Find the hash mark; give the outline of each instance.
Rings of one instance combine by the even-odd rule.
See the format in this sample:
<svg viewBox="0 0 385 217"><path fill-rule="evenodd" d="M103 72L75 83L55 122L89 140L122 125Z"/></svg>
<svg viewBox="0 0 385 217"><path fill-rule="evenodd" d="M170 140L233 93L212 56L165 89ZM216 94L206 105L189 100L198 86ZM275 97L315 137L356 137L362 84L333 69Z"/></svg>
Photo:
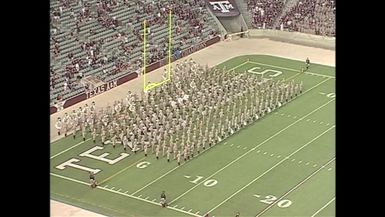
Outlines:
<svg viewBox="0 0 385 217"><path fill-rule="evenodd" d="M329 168L328 171L332 170L332 168Z"/></svg>
<svg viewBox="0 0 385 217"><path fill-rule="evenodd" d="M149 197L148 196L145 198L146 201Z"/></svg>
<svg viewBox="0 0 385 217"><path fill-rule="evenodd" d="M243 148L244 150L248 148L246 147Z"/></svg>
<svg viewBox="0 0 385 217"><path fill-rule="evenodd" d="M295 161L294 157L291 161L293 161L291 162Z"/></svg>
<svg viewBox="0 0 385 217"><path fill-rule="evenodd" d="M320 124L323 124L323 122L320 122Z"/></svg>
<svg viewBox="0 0 385 217"><path fill-rule="evenodd" d="M155 199L151 200L154 202L157 200Z"/></svg>
<svg viewBox="0 0 385 217"><path fill-rule="evenodd" d="M269 155L272 157L274 154Z"/></svg>
<svg viewBox="0 0 385 217"><path fill-rule="evenodd" d="M232 147L234 144L229 145Z"/></svg>
<svg viewBox="0 0 385 217"><path fill-rule="evenodd" d="M191 212L193 210L191 209L187 212Z"/></svg>
<svg viewBox="0 0 385 217"><path fill-rule="evenodd" d="M181 210L184 210L185 207L182 207Z"/></svg>
<svg viewBox="0 0 385 217"><path fill-rule="evenodd" d="M315 121L314 119L313 123L317 122Z"/></svg>
<svg viewBox="0 0 385 217"><path fill-rule="evenodd" d="M311 163L307 162L306 165L309 165Z"/></svg>
<svg viewBox="0 0 385 217"><path fill-rule="evenodd" d="M142 195L137 196L140 198Z"/></svg>
<svg viewBox="0 0 385 217"><path fill-rule="evenodd" d="M128 191L127 191L125 192L123 193L126 194L127 194Z"/></svg>
<svg viewBox="0 0 385 217"><path fill-rule="evenodd" d="M281 156L282 155L278 155L277 158L280 158Z"/></svg>
<svg viewBox="0 0 385 217"><path fill-rule="evenodd" d="M241 147L239 146L241 145L237 146L237 148Z"/></svg>
<svg viewBox="0 0 385 217"><path fill-rule="evenodd" d="M119 192L123 189L119 189L118 192Z"/></svg>
<svg viewBox="0 0 385 217"><path fill-rule="evenodd" d="M297 118L297 116L292 117L295 118Z"/></svg>
<svg viewBox="0 0 385 217"><path fill-rule="evenodd" d="M116 187L112 187L111 190L112 190Z"/></svg>
<svg viewBox="0 0 385 217"><path fill-rule="evenodd" d="M109 186L107 185L103 186L106 188Z"/></svg>
<svg viewBox="0 0 385 217"><path fill-rule="evenodd" d="M174 208L175 208L179 205L175 205Z"/></svg>
<svg viewBox="0 0 385 217"><path fill-rule="evenodd" d="M198 211L194 214L198 214L200 212Z"/></svg>
<svg viewBox="0 0 385 217"><path fill-rule="evenodd" d="M287 117L291 117L290 113L288 116L287 114Z"/></svg>
<svg viewBox="0 0 385 217"><path fill-rule="evenodd" d="M297 162L299 163L303 162L301 161Z"/></svg>
<svg viewBox="0 0 385 217"><path fill-rule="evenodd" d="M314 164L313 167L316 167L317 165L318 164Z"/></svg>
<svg viewBox="0 0 385 217"><path fill-rule="evenodd" d="M256 152L259 153L261 151L259 150Z"/></svg>
<svg viewBox="0 0 385 217"><path fill-rule="evenodd" d="M268 154L266 153L268 152L264 152L264 155Z"/></svg>

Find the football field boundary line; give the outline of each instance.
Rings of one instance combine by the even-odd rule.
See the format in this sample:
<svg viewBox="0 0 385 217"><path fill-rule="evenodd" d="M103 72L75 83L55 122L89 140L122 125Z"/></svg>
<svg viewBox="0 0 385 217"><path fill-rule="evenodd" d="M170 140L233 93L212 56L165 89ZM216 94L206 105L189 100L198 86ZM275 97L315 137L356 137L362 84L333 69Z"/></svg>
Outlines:
<svg viewBox="0 0 385 217"><path fill-rule="evenodd" d="M253 151L257 148L259 147L284 131L302 120L308 116L319 110L334 100L334 98L324 104L315 109L304 116L300 118L284 128L280 130L254 147L226 165L222 168L217 171L213 174L209 176L205 179L188 190L170 202L169 204L171 204L191 191L197 187L201 184L228 167L242 158L246 155Z"/></svg>
<svg viewBox="0 0 385 217"><path fill-rule="evenodd" d="M336 199L335 198L334 196L330 201L318 210L317 209L316 213L315 213L310 217L314 217L315 216L325 208Z"/></svg>
<svg viewBox="0 0 385 217"><path fill-rule="evenodd" d="M83 143L87 142L88 141L92 139L90 138L89 138L84 141L82 141L73 146L70 147L50 157L50 159L52 159L62 154L63 153L64 153L82 144Z"/></svg>
<svg viewBox="0 0 385 217"><path fill-rule="evenodd" d="M335 125L332 126L311 140L304 145L299 148L293 152L288 156L283 159L267 170L260 175L244 186L240 189L235 192L220 203L208 211L208 213L210 213L214 210L216 209L224 203L231 199L233 197L240 192L252 184L259 179L272 170L281 164L295 154L313 142L329 131L335 127Z"/></svg>
<svg viewBox="0 0 385 217"><path fill-rule="evenodd" d="M277 203L283 198L290 194L292 191L296 190L301 186L308 180L312 177L317 174L331 163L335 160L336 157L333 157L333 158L323 165L318 169L312 173L299 183L295 186L292 188L287 192L277 199L272 203L256 215L255 217L258 217L263 214L267 211Z"/></svg>
<svg viewBox="0 0 385 217"><path fill-rule="evenodd" d="M274 67L276 68L283 69L291 71L300 72L299 70L290 68L284 67L273 65L261 63L260 62L248 61L249 63L261 65L266 66ZM329 78L335 78L335 76L326 75L312 72L304 72L304 74L314 75L317 76Z"/></svg>
<svg viewBox="0 0 385 217"><path fill-rule="evenodd" d="M107 187L97 186L97 189L99 189L107 191L124 196L134 199L138 200L155 205L160 207L160 204L152 201L141 198L128 194L126 194L122 192L106 188ZM51 172L50 175L60 178L70 181L80 184L89 186L89 183L88 183L78 180L68 177L56 174ZM192 213L173 207L167 206L166 208L179 212L187 214L193 216L197 217L201 217L201 216L194 213Z"/></svg>

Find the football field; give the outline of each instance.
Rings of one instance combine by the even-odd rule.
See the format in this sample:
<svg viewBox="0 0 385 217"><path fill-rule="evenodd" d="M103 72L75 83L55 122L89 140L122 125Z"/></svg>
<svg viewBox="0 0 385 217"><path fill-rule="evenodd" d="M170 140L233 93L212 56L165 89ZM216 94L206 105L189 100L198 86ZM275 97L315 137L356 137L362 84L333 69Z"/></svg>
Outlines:
<svg viewBox="0 0 385 217"><path fill-rule="evenodd" d="M72 135L52 143L50 147L50 198L108 216L202 216L208 212L210 217L234 216L238 211L241 217L248 216L335 216L335 67L312 64L307 72L300 71L305 66L304 62L263 55L238 56L219 65L240 73L251 73L267 78L303 81L304 92L298 97L205 151L179 166L176 161L167 162L166 158L156 159L152 153L145 157L143 153L123 152L123 147L119 144L115 149L110 145L102 146L100 140L93 143L90 134L84 143L79 133L74 140ZM89 170L95 171L99 186L93 190L89 185ZM161 191L166 191L169 206L163 209L159 204Z"/></svg>

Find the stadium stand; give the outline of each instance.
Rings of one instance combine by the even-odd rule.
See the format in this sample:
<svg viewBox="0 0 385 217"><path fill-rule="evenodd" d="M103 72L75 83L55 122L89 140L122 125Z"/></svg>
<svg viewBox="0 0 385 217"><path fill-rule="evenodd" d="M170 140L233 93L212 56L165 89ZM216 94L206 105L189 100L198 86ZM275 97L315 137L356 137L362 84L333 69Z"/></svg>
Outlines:
<svg viewBox="0 0 385 217"><path fill-rule="evenodd" d="M334 0L301 0L286 14L280 19L281 26L278 28L291 31L297 31L312 34L327 36L331 37L335 37L335 13L336 9L335 5L336 1Z"/></svg>
<svg viewBox="0 0 385 217"><path fill-rule="evenodd" d="M136 73L142 67L143 25L144 20L148 20L148 65L167 56L168 43L166 37L168 33L168 13L170 8L173 12L173 52L191 47L193 45L217 35L217 31L213 18L209 16L203 0L174 0L152 1L138 0L134 1L122 0L51 0L50 17L51 32L50 51L51 56L50 83L50 93L51 105L58 101L68 99L91 89L87 83L82 82L82 78L91 76L103 82L112 81L130 73Z"/></svg>
<svg viewBox="0 0 385 217"><path fill-rule="evenodd" d="M248 0L247 3L247 7L252 19L252 24L254 28L263 29L270 29L273 27L273 23L274 21L279 15L282 11L284 4L284 0Z"/></svg>

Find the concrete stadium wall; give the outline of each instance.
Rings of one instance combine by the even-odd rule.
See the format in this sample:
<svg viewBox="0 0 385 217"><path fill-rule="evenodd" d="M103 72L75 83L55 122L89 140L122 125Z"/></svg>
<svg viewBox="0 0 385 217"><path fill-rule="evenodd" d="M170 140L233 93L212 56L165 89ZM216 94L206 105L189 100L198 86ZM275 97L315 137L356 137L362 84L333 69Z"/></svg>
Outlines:
<svg viewBox="0 0 385 217"><path fill-rule="evenodd" d="M242 14L239 15L234 17L218 17L219 20L228 33L236 33L241 31L241 26L243 26L243 30L245 31L248 29L247 25L244 20Z"/></svg>
<svg viewBox="0 0 385 217"><path fill-rule="evenodd" d="M267 30L253 29L249 29L249 37L252 38L268 38L272 40L280 41L290 43L297 44L314 47L327 49L331 50L335 50L335 37L328 37L316 35L308 34L297 32L292 32L276 30Z"/></svg>

